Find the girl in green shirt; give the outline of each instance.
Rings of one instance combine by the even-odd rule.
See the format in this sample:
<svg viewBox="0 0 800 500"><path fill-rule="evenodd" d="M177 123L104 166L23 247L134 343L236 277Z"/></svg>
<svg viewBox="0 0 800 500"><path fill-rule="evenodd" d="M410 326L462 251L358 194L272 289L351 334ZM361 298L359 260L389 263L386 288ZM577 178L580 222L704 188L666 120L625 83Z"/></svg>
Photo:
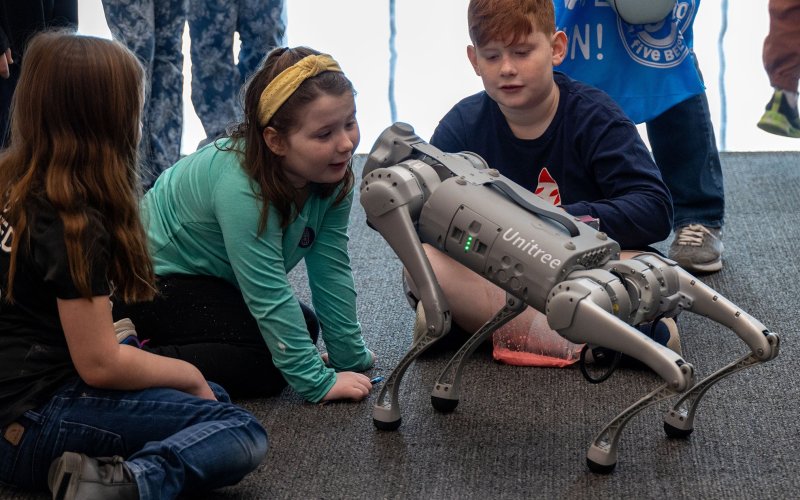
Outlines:
<svg viewBox="0 0 800 500"><path fill-rule="evenodd" d="M375 356L364 344L356 312L356 295L347 246L347 229L355 184L350 162L360 139L352 84L331 57L305 47L274 49L246 86L245 117L228 138L220 139L185 158L163 173L143 199L142 212L161 293L152 303L114 305L115 318L131 317L140 339L148 339L148 349L194 363L208 379L223 384L234 396L271 395L281 390L287 383L310 402L340 399L362 400L372 388L368 377L358 372L373 367ZM298 301L286 274L304 259L315 313ZM318 327L328 352L321 356L315 345Z"/></svg>

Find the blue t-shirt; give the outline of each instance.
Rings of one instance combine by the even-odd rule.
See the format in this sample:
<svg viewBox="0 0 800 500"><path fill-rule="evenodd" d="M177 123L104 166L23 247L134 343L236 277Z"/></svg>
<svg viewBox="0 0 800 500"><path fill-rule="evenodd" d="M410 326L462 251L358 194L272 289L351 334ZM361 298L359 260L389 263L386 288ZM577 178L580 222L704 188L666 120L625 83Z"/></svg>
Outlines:
<svg viewBox="0 0 800 500"><path fill-rule="evenodd" d="M595 88L573 80L560 72L553 73L560 92L558 108L553 120L541 137L529 141L515 137L498 105L484 91L463 99L444 116L433 133L430 143L445 152L471 151L478 154L507 177L575 216L590 215L600 219L600 227L624 249L643 249L668 237L672 226L672 200L658 169L633 124L607 94Z"/></svg>
<svg viewBox="0 0 800 500"><path fill-rule="evenodd" d="M588 2L569 0L555 2L556 26L567 34L568 42L566 57L558 69L578 80L596 86L609 94L635 123L643 123L656 117L673 106L705 90L692 53L692 25L701 0L678 0L671 14L661 22L644 25L631 25L621 20L606 2Z"/></svg>

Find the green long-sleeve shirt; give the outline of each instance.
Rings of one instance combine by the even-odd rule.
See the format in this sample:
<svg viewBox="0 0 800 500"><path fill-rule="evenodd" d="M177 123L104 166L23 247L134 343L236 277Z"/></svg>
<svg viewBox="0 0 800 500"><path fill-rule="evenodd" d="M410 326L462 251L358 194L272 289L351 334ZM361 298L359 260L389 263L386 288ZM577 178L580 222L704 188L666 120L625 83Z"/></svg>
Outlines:
<svg viewBox="0 0 800 500"><path fill-rule="evenodd" d="M162 174L142 201L142 212L156 271L158 275L181 274L209 275L225 279L239 288L250 311L256 320L274 361L292 388L312 403L321 400L335 382L335 370L363 370L371 366L372 356L365 346L356 313L356 295L347 248L348 240L347 229L353 197L352 191L340 204L333 205L336 195L323 199L312 193L297 216L286 228L281 229L278 211L269 209L266 231L257 234L261 203L254 193L258 188L247 176L240 163L241 156L231 151L221 151L212 144L179 161ZM315 346L310 342L301 310L286 275L301 259L305 259L314 308L319 318L332 369L324 365ZM217 141L222 148L230 145L230 141Z"/></svg>

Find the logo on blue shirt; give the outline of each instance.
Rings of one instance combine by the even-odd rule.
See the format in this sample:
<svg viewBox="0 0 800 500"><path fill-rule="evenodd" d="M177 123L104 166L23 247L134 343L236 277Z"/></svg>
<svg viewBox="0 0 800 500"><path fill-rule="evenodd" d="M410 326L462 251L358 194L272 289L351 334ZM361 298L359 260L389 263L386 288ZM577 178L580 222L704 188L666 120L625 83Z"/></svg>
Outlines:
<svg viewBox="0 0 800 500"><path fill-rule="evenodd" d="M690 49L684 38L684 33L691 24L696 13L696 7L695 0L678 2L671 16L658 23L643 25L629 25L618 18L617 23L620 36L630 57L641 65L657 68L667 68L679 65L690 53Z"/></svg>

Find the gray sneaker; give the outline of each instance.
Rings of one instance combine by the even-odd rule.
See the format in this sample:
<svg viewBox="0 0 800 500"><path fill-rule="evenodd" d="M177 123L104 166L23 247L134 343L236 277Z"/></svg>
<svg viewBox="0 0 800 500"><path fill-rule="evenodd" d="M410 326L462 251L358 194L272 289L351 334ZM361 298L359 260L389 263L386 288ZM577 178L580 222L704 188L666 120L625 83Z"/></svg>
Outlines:
<svg viewBox="0 0 800 500"><path fill-rule="evenodd" d="M682 348L678 326L674 318L662 318L654 328L651 327L651 333L645 333L654 340L670 349L676 353L682 356Z"/></svg>
<svg viewBox="0 0 800 500"><path fill-rule="evenodd" d="M139 498L138 488L132 473L120 456L93 458L86 455L72 452L65 452L62 456L53 461L48 471L48 485L53 495L53 500L135 500Z"/></svg>
<svg viewBox="0 0 800 500"><path fill-rule="evenodd" d="M427 333L427 326L425 314L422 302L418 301L415 307L416 314L413 329L413 342L415 343Z"/></svg>
<svg viewBox="0 0 800 500"><path fill-rule="evenodd" d="M708 273L721 270L723 246L722 241L722 229L709 227L698 224L690 224L676 229L675 237L669 248L668 257L678 263L681 267L690 272L701 273Z"/></svg>
<svg viewBox="0 0 800 500"><path fill-rule="evenodd" d="M412 309L416 309L419 302L419 298L414 294L411 288L411 279L410 275L407 270L403 267L402 274L402 281L403 291L406 298L408 302Z"/></svg>

